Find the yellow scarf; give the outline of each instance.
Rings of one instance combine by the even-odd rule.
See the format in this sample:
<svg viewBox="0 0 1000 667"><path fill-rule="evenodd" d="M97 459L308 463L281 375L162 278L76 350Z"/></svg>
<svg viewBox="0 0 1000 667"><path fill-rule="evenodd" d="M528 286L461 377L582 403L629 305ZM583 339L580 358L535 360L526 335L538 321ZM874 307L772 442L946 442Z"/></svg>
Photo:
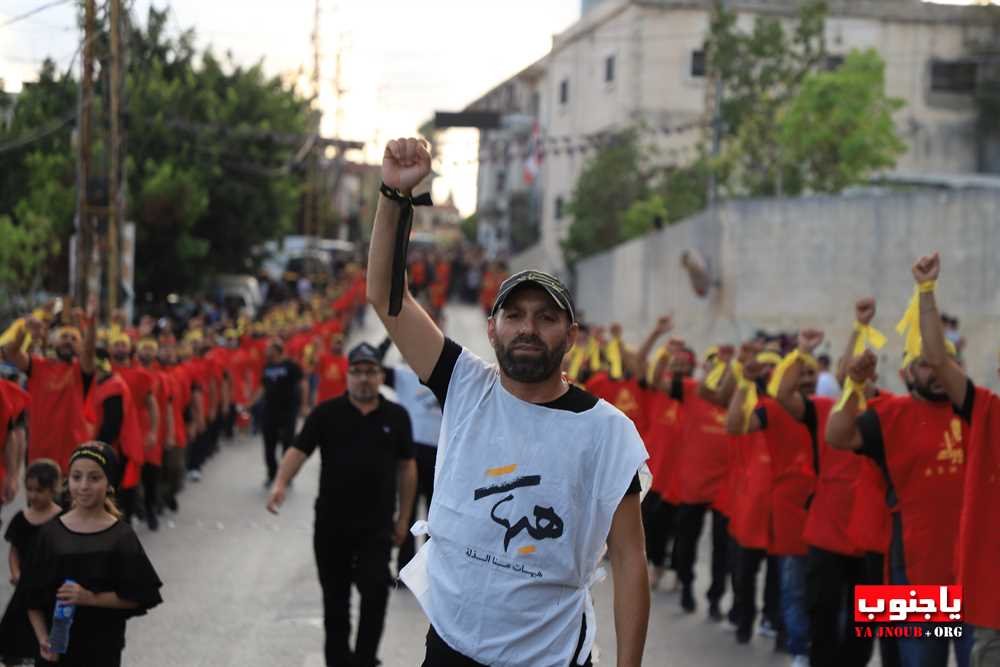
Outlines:
<svg viewBox="0 0 1000 667"><path fill-rule="evenodd" d="M743 368L741 363L737 362L732 362L732 369L737 382L737 386L738 390L745 390L745 397L741 409L743 417L743 432L746 433L749 429L750 422L753 412L756 407L759 398L756 383L745 378L743 374Z"/></svg>
<svg viewBox="0 0 1000 667"><path fill-rule="evenodd" d="M853 395L857 396L859 410L863 411L867 408L867 403L864 391L865 383L857 383L849 375L846 379L842 394L834 408L835 413L842 410L851 396Z"/></svg>
<svg viewBox="0 0 1000 667"><path fill-rule="evenodd" d="M916 286L905 312L896 326L896 332L905 337L904 344L904 356L903 367L906 367L922 354L922 340L920 330L920 294L933 291L935 287L935 281L926 281Z"/></svg>
<svg viewBox="0 0 1000 667"><path fill-rule="evenodd" d="M647 385L651 387L654 385L656 379L655 376L655 371L660 361L666 357L669 358L667 346L664 345L658 348L654 354L652 360L648 366L646 378Z"/></svg>
<svg viewBox="0 0 1000 667"><path fill-rule="evenodd" d="M605 346L605 355L609 363L609 373L611 378L617 380L622 378L623 374L621 344L621 340L614 338Z"/></svg>
<svg viewBox="0 0 1000 667"><path fill-rule="evenodd" d="M857 334L853 350L853 356L858 356L864 353L865 349L869 345L877 350L881 350L885 345L887 340L884 334L877 329L870 325L865 325L855 321L854 327Z"/></svg>
<svg viewBox="0 0 1000 667"><path fill-rule="evenodd" d="M707 375L705 379L705 386L712 391L717 391L728 365L717 357L712 368Z"/></svg>
<svg viewBox="0 0 1000 667"><path fill-rule="evenodd" d="M818 368L818 362L810 355L801 353L797 348L780 360L773 372L767 386L767 391L770 396L776 397L783 377L789 368L797 361L801 360L807 365L813 368Z"/></svg>

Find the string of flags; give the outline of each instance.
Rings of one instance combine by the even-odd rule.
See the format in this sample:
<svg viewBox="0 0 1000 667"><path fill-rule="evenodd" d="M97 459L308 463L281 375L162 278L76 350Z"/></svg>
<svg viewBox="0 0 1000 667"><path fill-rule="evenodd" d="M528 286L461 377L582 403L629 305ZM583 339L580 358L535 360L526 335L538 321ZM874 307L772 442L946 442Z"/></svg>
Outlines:
<svg viewBox="0 0 1000 667"><path fill-rule="evenodd" d="M507 163L524 160L525 181L530 183L539 170L541 161L548 157L582 155L611 146L621 137L619 133L605 132L583 135L550 135L542 136L537 122L530 137L508 138L485 138L480 140L480 147L477 157L463 160L437 160L437 164L455 166L497 163ZM704 130L711 127L711 120L698 120L670 126L643 126L636 128L639 133L645 135L664 136L684 134L697 130ZM678 148L665 149L663 153L674 159L693 154L696 150L692 145ZM446 142L438 146L448 148Z"/></svg>

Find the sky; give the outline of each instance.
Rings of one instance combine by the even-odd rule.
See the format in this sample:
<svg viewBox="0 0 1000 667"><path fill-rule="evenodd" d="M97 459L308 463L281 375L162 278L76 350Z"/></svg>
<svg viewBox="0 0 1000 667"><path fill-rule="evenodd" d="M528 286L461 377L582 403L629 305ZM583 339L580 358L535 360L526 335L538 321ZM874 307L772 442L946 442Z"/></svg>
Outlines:
<svg viewBox="0 0 1000 667"><path fill-rule="evenodd" d="M323 134L367 142L367 160L378 161L388 138L411 135L437 110L458 110L548 52L553 37L578 19L580 0L321 0L321 105L324 110ZM237 62L250 64L262 59L269 74L293 77L311 71L314 0L286 0L281 4L269 0L133 0L132 16L144 22L149 6L171 7L173 32L194 27L201 47L211 44L217 55L231 51ZM0 29L0 76L7 92L17 92L24 81L32 81L46 55L65 68L74 59L80 37L73 0L68 1ZM473 130L451 130L442 136L443 161L434 193L439 200L451 192L464 215L475 209L476 167L453 165L476 158L478 134ZM53 0L0 0L0 27L4 22ZM339 128L334 80L338 50L341 55L341 85L347 91L341 96ZM970 4L969 0L942 0L954 4ZM302 91L308 91L308 76L302 78Z"/></svg>

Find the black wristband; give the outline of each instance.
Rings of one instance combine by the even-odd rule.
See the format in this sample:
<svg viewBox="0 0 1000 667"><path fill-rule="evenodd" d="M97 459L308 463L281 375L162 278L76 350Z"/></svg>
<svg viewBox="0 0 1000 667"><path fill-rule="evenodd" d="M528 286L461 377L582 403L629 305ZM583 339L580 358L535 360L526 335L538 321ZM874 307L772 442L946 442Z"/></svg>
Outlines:
<svg viewBox="0 0 1000 667"><path fill-rule="evenodd" d="M380 193L389 199L404 205L417 206L432 206L433 204L429 192L414 196L408 196L404 194L399 190L391 187L382 182L380 185Z"/></svg>
<svg viewBox="0 0 1000 667"><path fill-rule="evenodd" d="M389 187L383 181L380 186L380 193L389 199L401 203L407 203L412 205L410 198L402 194L398 189Z"/></svg>

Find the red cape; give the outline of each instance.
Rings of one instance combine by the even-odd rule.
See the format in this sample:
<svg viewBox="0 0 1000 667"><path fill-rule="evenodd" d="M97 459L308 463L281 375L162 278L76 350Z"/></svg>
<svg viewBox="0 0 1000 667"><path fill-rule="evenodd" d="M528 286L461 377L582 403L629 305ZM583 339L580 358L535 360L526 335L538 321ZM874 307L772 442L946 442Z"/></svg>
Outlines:
<svg viewBox="0 0 1000 667"><path fill-rule="evenodd" d="M971 433L966 449L968 457L957 547L958 580L963 585L964 607L964 621L977 626L1000 629L1000 579L997 575L997 565L1000 561L1000 471L1000 397L986 389L977 389L974 405Z"/></svg>

